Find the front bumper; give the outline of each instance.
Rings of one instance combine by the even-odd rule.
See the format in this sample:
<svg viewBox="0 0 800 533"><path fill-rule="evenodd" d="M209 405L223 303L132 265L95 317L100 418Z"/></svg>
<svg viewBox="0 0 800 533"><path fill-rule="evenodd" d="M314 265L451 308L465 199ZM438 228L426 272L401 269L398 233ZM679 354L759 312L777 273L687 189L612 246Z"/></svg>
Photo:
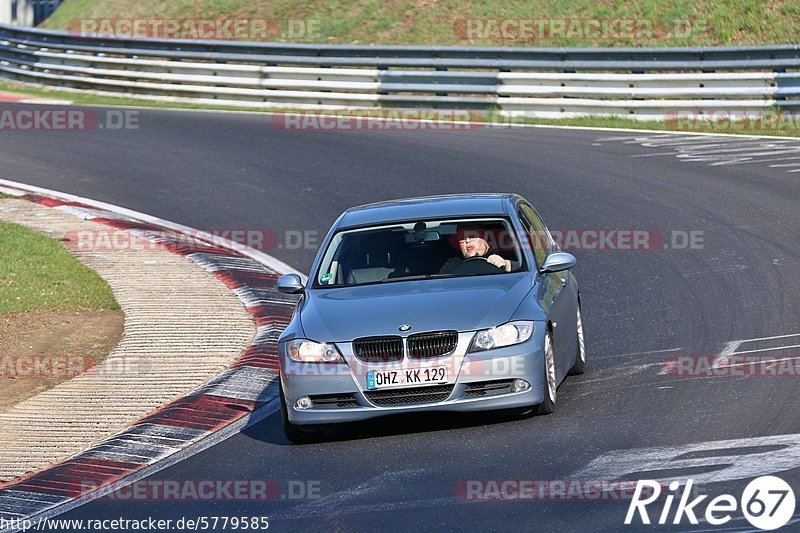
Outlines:
<svg viewBox="0 0 800 533"><path fill-rule="evenodd" d="M452 355L424 362L431 366L441 364L452 368L447 386L453 388L439 401L380 406L370 399L371 391L367 391L365 374L371 365L356 360L348 344L338 345L348 364L301 364L289 361L281 344L281 381L290 422L299 425L320 425L358 421L392 414L440 411L461 412L494 410L533 406L543 402L545 391L543 353L545 324L537 322L530 340L517 345L474 353L466 353L474 332L462 333L458 346ZM476 397L469 392L475 384L489 382L507 382L514 379L523 379L532 386L527 390L519 392L508 391ZM316 397L333 396L351 398L345 408L328 405L301 410L294 407L296 400L303 396ZM380 389L379 392L403 391L403 389ZM420 391L434 386L416 386Z"/></svg>

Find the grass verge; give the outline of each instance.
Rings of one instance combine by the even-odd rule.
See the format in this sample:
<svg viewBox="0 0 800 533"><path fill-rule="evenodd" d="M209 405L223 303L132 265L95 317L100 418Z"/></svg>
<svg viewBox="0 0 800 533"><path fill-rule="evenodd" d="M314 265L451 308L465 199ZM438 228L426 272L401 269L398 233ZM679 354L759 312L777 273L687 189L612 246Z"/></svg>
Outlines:
<svg viewBox="0 0 800 533"><path fill-rule="evenodd" d="M292 42L356 44L523 46L685 46L744 45L795 42L800 31L800 4L795 0L649 0L614 1L580 0L550 0L543 2L512 0L328 0L260 0L137 0L65 0L61 6L42 26L52 29L74 29L82 20L95 19L271 19L274 27L261 40Z"/></svg>
<svg viewBox="0 0 800 533"><path fill-rule="evenodd" d="M0 222L0 314L15 313L44 309L54 310L69 309L102 309L115 310L120 309L109 286L93 271L78 261L57 241L34 231L15 224Z"/></svg>

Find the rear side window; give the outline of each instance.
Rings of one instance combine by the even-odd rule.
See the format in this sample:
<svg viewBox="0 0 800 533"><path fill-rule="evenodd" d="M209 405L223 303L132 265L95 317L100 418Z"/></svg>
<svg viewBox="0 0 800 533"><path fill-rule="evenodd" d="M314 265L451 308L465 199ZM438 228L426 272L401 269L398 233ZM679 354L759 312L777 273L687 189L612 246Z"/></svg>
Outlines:
<svg viewBox="0 0 800 533"><path fill-rule="evenodd" d="M528 233L528 239L536 260L537 267L541 267L550 251L550 244L549 235L543 223L537 213L531 207L526 204L521 204L519 213Z"/></svg>

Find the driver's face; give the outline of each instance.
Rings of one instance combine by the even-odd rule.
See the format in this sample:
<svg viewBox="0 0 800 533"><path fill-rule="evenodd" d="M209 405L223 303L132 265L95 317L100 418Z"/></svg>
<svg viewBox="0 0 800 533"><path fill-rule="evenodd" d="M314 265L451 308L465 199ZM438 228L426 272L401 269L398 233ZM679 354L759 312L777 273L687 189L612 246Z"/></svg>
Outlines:
<svg viewBox="0 0 800 533"><path fill-rule="evenodd" d="M466 236L459 241L459 244L462 255L465 258L477 256L484 256L488 250L488 243L483 239L476 236Z"/></svg>

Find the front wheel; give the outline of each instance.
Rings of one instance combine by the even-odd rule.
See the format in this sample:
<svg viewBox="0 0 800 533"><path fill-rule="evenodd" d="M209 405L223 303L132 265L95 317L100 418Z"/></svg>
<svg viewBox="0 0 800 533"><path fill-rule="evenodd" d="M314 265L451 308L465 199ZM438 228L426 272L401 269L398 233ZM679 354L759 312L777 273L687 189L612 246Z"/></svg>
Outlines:
<svg viewBox="0 0 800 533"><path fill-rule="evenodd" d="M290 422L288 416L288 409L281 385L280 390L280 398L283 427L285 435L290 442L294 444L309 444L321 441L324 435L324 430L306 430Z"/></svg>
<svg viewBox="0 0 800 533"><path fill-rule="evenodd" d="M586 368L586 354L584 336L582 317L582 313L580 303L578 303L577 310L577 340L575 361L569 372L569 375L579 375L584 373Z"/></svg>
<svg viewBox="0 0 800 533"><path fill-rule="evenodd" d="M544 356L545 392L543 401L537 406L536 410L537 414L542 415L551 414L554 410L556 401L557 387L555 372L555 362L553 342L550 331L547 331L545 335L544 348Z"/></svg>

